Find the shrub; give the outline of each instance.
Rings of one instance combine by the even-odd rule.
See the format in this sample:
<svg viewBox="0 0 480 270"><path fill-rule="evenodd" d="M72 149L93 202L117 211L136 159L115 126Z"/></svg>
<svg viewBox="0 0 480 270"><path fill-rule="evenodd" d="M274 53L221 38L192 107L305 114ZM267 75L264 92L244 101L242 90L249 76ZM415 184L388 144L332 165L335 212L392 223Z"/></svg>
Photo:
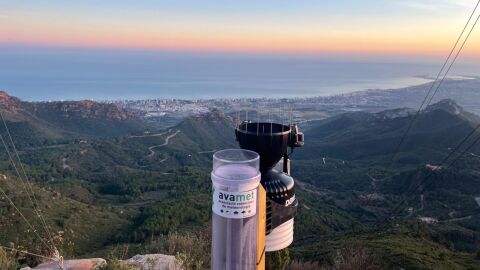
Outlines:
<svg viewBox="0 0 480 270"><path fill-rule="evenodd" d="M126 259L127 255L129 252L129 246L127 245L120 245L118 246L117 246L109 253L106 265L100 268L100 270L140 270L137 266L121 264L120 261Z"/></svg>
<svg viewBox="0 0 480 270"><path fill-rule="evenodd" d="M265 254L266 258L266 269L275 269L282 270L286 269L286 268L290 262L290 259L289 252L288 248L285 248L285 249L273 252L268 252Z"/></svg>
<svg viewBox="0 0 480 270"><path fill-rule="evenodd" d="M334 259L334 264L333 269L352 270L374 270L389 269L385 263L379 255L374 254L363 247L357 247L355 248L349 248L339 251Z"/></svg>
<svg viewBox="0 0 480 270"><path fill-rule="evenodd" d="M363 247L351 247L339 251L332 257L333 265L327 266L323 266L318 262L307 262L299 260L295 260L288 266L287 270L314 270L312 269L319 270L378 270L389 269L388 265L384 261L378 254L375 254Z"/></svg>
<svg viewBox="0 0 480 270"><path fill-rule="evenodd" d="M161 237L151 242L149 246L146 249L146 253L157 253L174 255L184 268L188 270L199 270L210 269L210 254L211 250L210 243L209 230L194 233L190 232L178 233L170 233L169 235Z"/></svg>
<svg viewBox="0 0 480 270"><path fill-rule="evenodd" d="M287 269L290 270L322 270L326 269L322 267L321 266L318 262L312 262L306 261L308 262L297 260L293 260Z"/></svg>
<svg viewBox="0 0 480 270"><path fill-rule="evenodd" d="M120 264L120 263L118 260L114 259L108 261L108 264L102 267L101 270L139 270L141 269L135 266L125 265Z"/></svg>

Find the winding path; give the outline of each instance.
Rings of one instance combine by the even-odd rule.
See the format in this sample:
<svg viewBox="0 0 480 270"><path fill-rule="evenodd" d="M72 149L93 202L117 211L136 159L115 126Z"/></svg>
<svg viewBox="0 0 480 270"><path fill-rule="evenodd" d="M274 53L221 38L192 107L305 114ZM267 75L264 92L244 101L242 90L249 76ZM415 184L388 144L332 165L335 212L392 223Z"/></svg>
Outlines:
<svg viewBox="0 0 480 270"><path fill-rule="evenodd" d="M459 217L461 218L455 218L444 220L437 221L442 223L451 222L456 222L461 221L468 220L472 218L472 215L468 215L470 216Z"/></svg>
<svg viewBox="0 0 480 270"><path fill-rule="evenodd" d="M130 138L139 138L152 137L156 137L163 136L163 135L171 132L171 129L167 130L169 131L165 131L161 133L152 134L142 135L134 135L127 137Z"/></svg>
<svg viewBox="0 0 480 270"><path fill-rule="evenodd" d="M169 144L170 139L174 138L179 132L180 134L180 130L175 131L175 133L171 134L165 138L165 142L163 144L157 145L152 146L147 149L151 152L144 158L148 158L153 156L154 154L155 156L155 151L153 149L165 146ZM166 160L166 159L163 160L159 162L162 162Z"/></svg>

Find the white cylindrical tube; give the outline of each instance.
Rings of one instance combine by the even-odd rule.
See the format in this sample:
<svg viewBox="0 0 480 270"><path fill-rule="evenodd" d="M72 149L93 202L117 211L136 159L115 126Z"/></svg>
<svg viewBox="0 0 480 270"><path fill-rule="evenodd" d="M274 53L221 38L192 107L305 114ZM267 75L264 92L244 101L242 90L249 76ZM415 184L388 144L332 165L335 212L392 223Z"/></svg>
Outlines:
<svg viewBox="0 0 480 270"><path fill-rule="evenodd" d="M211 176L213 185L212 226L212 255L211 268L214 270L227 270L256 269L257 239L258 222L257 217L257 194L261 178L259 170L259 158L258 154L252 151L240 149L227 149L215 153L213 157L213 169Z"/></svg>

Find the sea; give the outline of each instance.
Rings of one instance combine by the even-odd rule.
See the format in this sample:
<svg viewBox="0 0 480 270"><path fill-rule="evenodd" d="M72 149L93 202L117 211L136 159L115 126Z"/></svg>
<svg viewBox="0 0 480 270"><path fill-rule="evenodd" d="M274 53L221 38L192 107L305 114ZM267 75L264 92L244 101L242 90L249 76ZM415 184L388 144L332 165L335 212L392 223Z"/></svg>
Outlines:
<svg viewBox="0 0 480 270"><path fill-rule="evenodd" d="M153 98L164 99L257 98L307 97L333 95L368 89L390 89L427 83L436 75L441 66L441 61L406 58L378 58L325 55L304 55L300 56L284 55L178 52L137 51L96 49L13 48L0 49L0 90L28 101L69 100L89 99L98 100L149 99ZM452 70L452 74L472 77L479 69L478 64L466 64L460 62Z"/></svg>

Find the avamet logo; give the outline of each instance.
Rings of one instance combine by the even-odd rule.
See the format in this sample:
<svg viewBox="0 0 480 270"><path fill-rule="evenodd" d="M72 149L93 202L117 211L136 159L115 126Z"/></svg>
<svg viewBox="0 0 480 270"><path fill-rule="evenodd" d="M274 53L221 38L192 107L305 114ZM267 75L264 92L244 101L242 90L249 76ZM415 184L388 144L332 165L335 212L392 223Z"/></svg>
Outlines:
<svg viewBox="0 0 480 270"><path fill-rule="evenodd" d="M218 194L218 198L221 200L236 202L249 201L253 199L254 197L253 191L249 192L251 193L235 194L231 194L220 192Z"/></svg>

